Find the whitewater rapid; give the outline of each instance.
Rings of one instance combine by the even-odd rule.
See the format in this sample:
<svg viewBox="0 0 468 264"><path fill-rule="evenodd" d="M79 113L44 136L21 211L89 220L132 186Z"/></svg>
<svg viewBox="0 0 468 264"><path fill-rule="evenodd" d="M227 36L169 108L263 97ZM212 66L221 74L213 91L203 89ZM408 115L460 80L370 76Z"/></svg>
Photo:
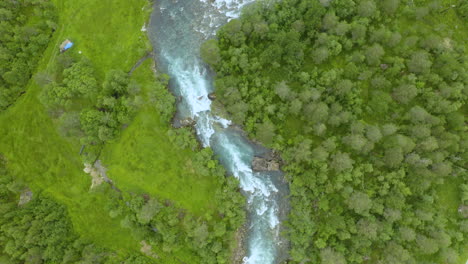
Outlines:
<svg viewBox="0 0 468 264"><path fill-rule="evenodd" d="M158 67L169 74L171 78L170 86L173 92L178 98L178 112L179 118L191 118L196 121L195 128L200 140L205 147L211 147L226 169L240 180L240 186L247 198L248 224L245 245L248 254L244 257L244 264L272 264L278 262L278 253L281 241L279 233L280 227L279 207L285 198L281 191L284 187L279 179L279 174L253 172L251 166L252 159L258 152L257 148L246 139L240 131L230 128L231 121L214 115L211 111L211 101L207 96L213 91L212 78L204 63L200 60L199 51L200 45L208 39L214 37L217 29L231 19L238 17L243 6L253 2L252 0L161 0L156 3L149 29L157 54Z"/></svg>

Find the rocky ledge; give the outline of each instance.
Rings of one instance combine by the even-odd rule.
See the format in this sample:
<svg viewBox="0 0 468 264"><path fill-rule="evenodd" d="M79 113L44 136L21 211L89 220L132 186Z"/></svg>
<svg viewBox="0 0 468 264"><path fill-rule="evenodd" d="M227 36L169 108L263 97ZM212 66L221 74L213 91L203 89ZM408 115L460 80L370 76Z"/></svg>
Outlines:
<svg viewBox="0 0 468 264"><path fill-rule="evenodd" d="M280 162L279 158L277 154L273 152L272 152L262 156L255 156L253 159L252 163L252 167L253 171L259 172L262 171L279 171L280 169Z"/></svg>

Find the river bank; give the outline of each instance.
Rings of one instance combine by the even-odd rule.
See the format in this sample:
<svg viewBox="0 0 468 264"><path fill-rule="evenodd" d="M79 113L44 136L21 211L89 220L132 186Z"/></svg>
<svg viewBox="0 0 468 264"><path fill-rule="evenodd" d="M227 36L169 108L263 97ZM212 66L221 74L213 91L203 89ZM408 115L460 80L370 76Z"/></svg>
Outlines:
<svg viewBox="0 0 468 264"><path fill-rule="evenodd" d="M241 189L248 201L246 208L249 216L246 228L246 238L245 242L246 254L242 262L250 264L270 264L277 263L283 259L285 243L281 240L281 223L287 213L287 186L280 173L254 172L251 166L254 157L260 148L248 140L243 133L230 128L231 121L221 118L211 113L211 102L209 96L213 90L212 77L209 70L201 60L199 54L200 45L207 39L214 36L217 29L229 20L239 15L241 7L252 1L230 1L194 2L166 1L157 2L148 30L155 50L157 64L161 71L169 74L171 78L170 85L171 90L178 99L178 118L182 120L190 118L195 121L194 127L203 146L212 148L220 161L229 173L239 179Z"/></svg>

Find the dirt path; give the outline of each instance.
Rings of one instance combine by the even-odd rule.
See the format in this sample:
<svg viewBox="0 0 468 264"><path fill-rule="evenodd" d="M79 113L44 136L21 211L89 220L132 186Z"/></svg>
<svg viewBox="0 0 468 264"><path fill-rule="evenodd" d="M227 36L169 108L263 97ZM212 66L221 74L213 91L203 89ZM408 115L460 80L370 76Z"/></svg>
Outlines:
<svg viewBox="0 0 468 264"><path fill-rule="evenodd" d="M130 71L127 73L130 75L146 60L149 58L151 58L153 56L153 52L151 51L149 51L149 52L137 61Z"/></svg>

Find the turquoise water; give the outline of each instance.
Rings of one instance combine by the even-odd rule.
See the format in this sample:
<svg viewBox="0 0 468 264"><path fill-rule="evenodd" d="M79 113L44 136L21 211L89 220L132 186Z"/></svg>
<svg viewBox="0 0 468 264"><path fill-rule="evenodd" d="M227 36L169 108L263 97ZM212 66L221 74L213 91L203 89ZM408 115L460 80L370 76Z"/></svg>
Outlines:
<svg viewBox="0 0 468 264"><path fill-rule="evenodd" d="M207 95L213 91L211 74L199 57L199 50L201 43L207 39L214 37L216 30L230 19L238 17L241 7L253 1L203 0L161 0L156 3L149 30L157 54L158 68L171 76L170 87L178 99L178 118L193 118L196 122L195 129L200 140L205 147L211 147L227 170L240 180L240 186L247 198L248 223L245 245L248 254L244 257L244 264L270 264L278 262L281 249L280 226L281 213L286 201L285 194L287 190L286 184L281 181L281 173L259 173L253 172L250 165L254 156L263 150L262 148L254 145L246 139L242 132L230 127L231 121L215 116L210 110L211 102Z"/></svg>

